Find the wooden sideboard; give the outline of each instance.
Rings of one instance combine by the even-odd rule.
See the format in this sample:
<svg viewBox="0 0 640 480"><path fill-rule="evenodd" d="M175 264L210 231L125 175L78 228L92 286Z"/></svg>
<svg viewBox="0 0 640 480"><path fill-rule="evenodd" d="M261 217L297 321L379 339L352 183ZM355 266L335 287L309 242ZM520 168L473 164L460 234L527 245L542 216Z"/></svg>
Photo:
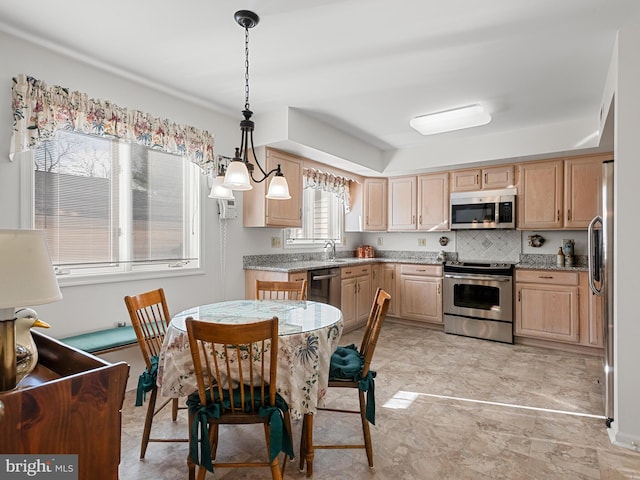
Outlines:
<svg viewBox="0 0 640 480"><path fill-rule="evenodd" d="M39 352L39 361L34 371L23 379L14 390L0 393L0 431L0 452L7 454L78 454L79 479L106 480L118 479L121 445L121 413L129 370L129 365L123 362L111 364L101 359L64 345L54 339L33 331L33 336Z"/></svg>

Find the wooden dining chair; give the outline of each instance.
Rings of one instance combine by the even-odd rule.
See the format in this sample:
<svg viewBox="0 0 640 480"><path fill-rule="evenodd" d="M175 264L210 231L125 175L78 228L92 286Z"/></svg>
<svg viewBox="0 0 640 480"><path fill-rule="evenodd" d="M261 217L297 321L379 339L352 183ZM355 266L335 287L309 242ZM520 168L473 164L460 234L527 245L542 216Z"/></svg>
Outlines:
<svg viewBox="0 0 640 480"><path fill-rule="evenodd" d="M313 427L314 415L305 415L302 428L300 454L300 467L302 471L306 460L307 466L307 477L311 477L313 473L313 450L318 449L342 449L365 448L369 466L373 468L373 451L369 423L375 424L375 409L374 378L377 373L370 369L371 363L382 325L386 316L391 296L386 291L378 288L371 308L361 344L358 351L354 345L338 348L331 358L328 388L351 388L358 392L359 410L353 410L319 407L318 410L359 414L361 419L364 444L313 444Z"/></svg>
<svg viewBox="0 0 640 480"><path fill-rule="evenodd" d="M273 300L299 300L304 301L307 297L306 292L307 280L297 281L274 281L256 280L256 294L255 299L260 300L264 299Z"/></svg>
<svg viewBox="0 0 640 480"><path fill-rule="evenodd" d="M189 478L195 478L195 465L199 464L197 479L203 480L207 472L222 467L270 467L272 479L282 479L287 456L294 457L291 441L291 425L288 406L276 392L276 381L278 346L278 318L250 323L236 324L224 324L198 320L190 317L185 320L197 382L198 391L189 397L190 453L188 458ZM219 425L263 424L268 460L225 462L216 460L219 438ZM281 451L286 452L281 469L277 457Z"/></svg>
<svg viewBox="0 0 640 480"><path fill-rule="evenodd" d="M144 459L149 442L187 442L189 438L151 438L150 435L154 417L168 404L172 403L172 420L176 422L179 409L186 409L186 407L179 407L178 398L171 398L166 400L156 409L158 390L156 383L158 357L171 318L169 313L164 292L162 288L132 296L125 296L124 301L128 310L129 314L146 367L145 372L141 375L138 387L136 406L142 405L145 394L150 391L151 395L148 403L141 444L140 459Z"/></svg>

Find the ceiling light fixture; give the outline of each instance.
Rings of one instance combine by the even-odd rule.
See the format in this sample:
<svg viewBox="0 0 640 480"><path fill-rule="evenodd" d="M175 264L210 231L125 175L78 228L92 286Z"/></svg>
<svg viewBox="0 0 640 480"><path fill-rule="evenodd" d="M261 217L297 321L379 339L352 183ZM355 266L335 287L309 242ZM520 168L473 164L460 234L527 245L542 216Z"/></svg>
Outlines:
<svg viewBox="0 0 640 480"><path fill-rule="evenodd" d="M270 175L275 174L270 184L266 198L278 200L290 199L288 184L281 170L280 164L275 168L268 172L263 169L259 162L254 148L253 137L254 123L251 119L253 113L250 109L249 96L249 29L255 27L259 21L258 15L251 11L245 10L239 10L234 15L236 22L245 29L245 106L242 112L244 119L240 121L241 135L241 148L236 148L234 157L227 167L223 186L231 190L238 190L242 191L253 189L250 180L260 183L267 179ZM253 177L254 166L249 160L249 148L255 162L259 169L262 177L258 179Z"/></svg>
<svg viewBox="0 0 640 480"><path fill-rule="evenodd" d="M462 129L488 124L492 118L490 114L479 104L475 104L421 116L410 119L410 126L423 135L429 135Z"/></svg>

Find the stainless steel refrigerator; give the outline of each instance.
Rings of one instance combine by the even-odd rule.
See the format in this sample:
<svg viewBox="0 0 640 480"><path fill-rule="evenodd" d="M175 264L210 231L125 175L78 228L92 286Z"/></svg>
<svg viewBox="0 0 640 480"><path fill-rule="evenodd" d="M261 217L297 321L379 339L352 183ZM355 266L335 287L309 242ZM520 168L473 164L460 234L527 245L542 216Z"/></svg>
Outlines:
<svg viewBox="0 0 640 480"><path fill-rule="evenodd" d="M603 313L604 343L605 415L606 426L610 427L614 419L614 391L613 387L614 363L614 321L613 312L614 278L613 274L614 222L614 161L603 161L602 184L602 208L601 215L596 217L590 222L588 236L589 283L594 294L603 296Z"/></svg>

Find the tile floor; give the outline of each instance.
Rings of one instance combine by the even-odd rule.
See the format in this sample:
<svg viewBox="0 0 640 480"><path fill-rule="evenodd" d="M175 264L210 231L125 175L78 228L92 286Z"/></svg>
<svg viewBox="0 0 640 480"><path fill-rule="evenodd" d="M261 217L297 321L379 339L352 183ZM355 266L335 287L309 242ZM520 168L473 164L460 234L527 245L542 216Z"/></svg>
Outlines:
<svg viewBox="0 0 640 480"><path fill-rule="evenodd" d="M602 419L603 399L601 380L601 359L520 345L508 345L463 337L387 322L383 328L373 362L378 374L376 381L376 426L372 428L375 468L368 467L364 450L316 450L314 479L400 479L404 480L561 479L599 479L603 480L640 479L640 453L611 445ZM143 479L173 480L186 477L187 443L150 443L144 462L139 460L139 447L145 407L134 407L135 392L128 392L125 399L120 474L122 480ZM320 413L315 419L315 440L339 436L359 439L360 427L356 415ZM221 445L218 456L250 457L255 451L263 453L263 437L260 428L246 431L251 441L235 444L236 430L221 430L221 440L231 442L229 447ZM187 436L186 412L182 411L175 425L164 412L153 422L155 435ZM206 478L246 479L271 478L268 469L220 469ZM285 478L305 478L305 473L298 471L298 458L286 467ZM357 405L356 395L341 399L332 394L327 402ZM362 332L356 331L343 336L341 344L359 343ZM294 422L294 444L299 446L300 422Z"/></svg>

